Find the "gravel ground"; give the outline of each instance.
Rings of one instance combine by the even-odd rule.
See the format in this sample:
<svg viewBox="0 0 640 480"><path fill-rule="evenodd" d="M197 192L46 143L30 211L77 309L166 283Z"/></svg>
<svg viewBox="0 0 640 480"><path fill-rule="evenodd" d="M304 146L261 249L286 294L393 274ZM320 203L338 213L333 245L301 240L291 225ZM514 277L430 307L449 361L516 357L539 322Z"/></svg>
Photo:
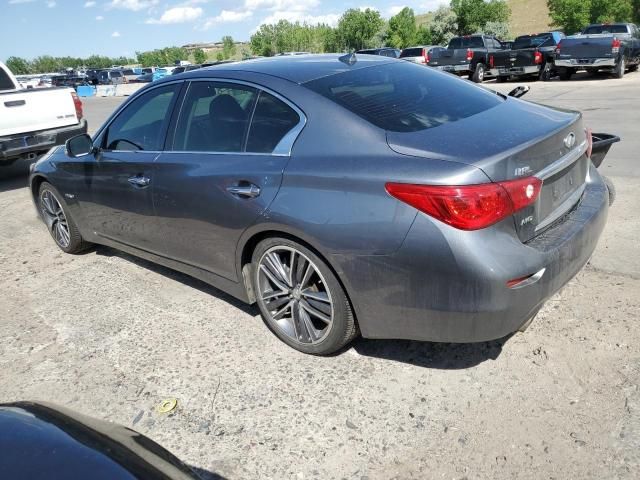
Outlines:
<svg viewBox="0 0 640 480"><path fill-rule="evenodd" d="M558 106L581 108L593 128L629 136L612 150L603 168L617 185L618 198L610 212L609 223L591 263L544 307L527 332L498 341L468 345L435 344L404 341L356 341L352 348L329 358L306 357L282 344L265 328L255 308L243 305L211 287L186 276L102 246L75 257L59 252L31 205L22 177L0 180L0 209L4 217L0 229L0 401L45 400L131 427L153 438L210 478L272 479L573 478L636 478L640 467L640 330L640 259L636 241L640 232L637 153L640 143L636 133L640 99L637 95L638 73L621 80L534 83L528 98ZM92 99L84 103L87 114L98 122L116 105L113 99ZM157 413L155 407L166 397L177 397L178 408L168 416ZM502 91L516 85L498 85Z"/></svg>

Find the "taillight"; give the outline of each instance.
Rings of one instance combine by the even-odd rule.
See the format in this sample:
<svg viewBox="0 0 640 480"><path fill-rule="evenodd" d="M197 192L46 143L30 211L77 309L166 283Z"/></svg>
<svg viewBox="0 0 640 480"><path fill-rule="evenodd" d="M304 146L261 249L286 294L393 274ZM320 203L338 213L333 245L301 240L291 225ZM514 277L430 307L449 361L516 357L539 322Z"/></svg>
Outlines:
<svg viewBox="0 0 640 480"><path fill-rule="evenodd" d="M587 158L590 158L592 153L593 143L592 129L590 128L585 128L586 137L587 141L587 147L586 154Z"/></svg>
<svg viewBox="0 0 640 480"><path fill-rule="evenodd" d="M534 54L534 60L535 64L542 64L543 62L543 56L541 52L537 51Z"/></svg>
<svg viewBox="0 0 640 480"><path fill-rule="evenodd" d="M558 56L560 54L561 50L561 42L559 42L556 47L555 52Z"/></svg>
<svg viewBox="0 0 640 480"><path fill-rule="evenodd" d="M388 183L384 186L390 195L447 224L462 230L478 230L494 224L522 209L534 203L540 193L542 181L534 176L520 179L494 183L454 186L422 185L394 183Z"/></svg>
<svg viewBox="0 0 640 480"><path fill-rule="evenodd" d="M493 68L494 66L494 57L492 54L489 58L489 64L490 68Z"/></svg>
<svg viewBox="0 0 640 480"><path fill-rule="evenodd" d="M83 106L81 101L76 92L71 92L71 95L74 103L77 119L80 120L83 118Z"/></svg>
<svg viewBox="0 0 640 480"><path fill-rule="evenodd" d="M422 49L422 53L424 60L425 64L428 64L430 60L430 58L427 50L426 49Z"/></svg>
<svg viewBox="0 0 640 480"><path fill-rule="evenodd" d="M470 47L469 49L468 47L466 55L466 59L467 61L471 61L473 58L473 52Z"/></svg>
<svg viewBox="0 0 640 480"><path fill-rule="evenodd" d="M621 45L621 41L618 39L614 37L612 41L612 54L616 55L620 52L619 51Z"/></svg>

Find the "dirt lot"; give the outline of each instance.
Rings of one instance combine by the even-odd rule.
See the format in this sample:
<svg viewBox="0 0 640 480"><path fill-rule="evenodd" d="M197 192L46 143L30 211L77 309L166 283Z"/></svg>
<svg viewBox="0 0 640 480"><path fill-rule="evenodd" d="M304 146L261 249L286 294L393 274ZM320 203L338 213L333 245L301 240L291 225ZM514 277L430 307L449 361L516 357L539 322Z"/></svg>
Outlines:
<svg viewBox="0 0 640 480"><path fill-rule="evenodd" d="M199 281L107 248L97 248L77 257L60 253L36 216L22 177L0 180L0 289L0 400L45 400L135 428L167 447L185 461L208 472L208 478L267 479L556 478L637 478L640 467L640 328L640 255L637 238L640 233L639 151L640 73L619 80L605 79L533 84L528 99L559 106L582 109L593 130L617 133L626 138L612 149L603 168L618 187L618 198L610 212L609 223L591 263L562 291L549 301L527 332L499 341L470 345L452 345L399 341L357 341L352 348L332 358L305 357L279 342L264 326L255 308L246 307ZM115 105L114 99L91 99L84 104L94 129ZM178 397L180 407L171 415L156 414L155 406L165 397ZM502 91L515 85L498 85Z"/></svg>

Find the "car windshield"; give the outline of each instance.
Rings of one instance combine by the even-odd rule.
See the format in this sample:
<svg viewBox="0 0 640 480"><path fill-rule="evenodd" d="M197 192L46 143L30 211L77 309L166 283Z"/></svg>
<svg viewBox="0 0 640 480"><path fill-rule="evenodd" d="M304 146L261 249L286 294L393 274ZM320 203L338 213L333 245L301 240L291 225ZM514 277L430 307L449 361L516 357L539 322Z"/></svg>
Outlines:
<svg viewBox="0 0 640 480"><path fill-rule="evenodd" d="M468 37L459 37L453 38L450 42L448 46L449 49L476 48L480 48L484 47L484 43L482 37L478 36L472 36Z"/></svg>
<svg viewBox="0 0 640 480"><path fill-rule="evenodd" d="M583 33L586 34L596 34L617 33L628 33L627 25L594 25L586 28Z"/></svg>
<svg viewBox="0 0 640 480"><path fill-rule="evenodd" d="M502 97L464 81L408 62L400 62L348 71L344 73L332 75L308 82L304 86L326 97L375 125L388 131L403 132L413 132L423 130L463 119L497 106L503 101Z"/></svg>
<svg viewBox="0 0 640 480"><path fill-rule="evenodd" d="M514 50L518 49L533 48L554 45L553 35L549 33L533 35L527 35L521 36L516 38L514 43L512 47Z"/></svg>

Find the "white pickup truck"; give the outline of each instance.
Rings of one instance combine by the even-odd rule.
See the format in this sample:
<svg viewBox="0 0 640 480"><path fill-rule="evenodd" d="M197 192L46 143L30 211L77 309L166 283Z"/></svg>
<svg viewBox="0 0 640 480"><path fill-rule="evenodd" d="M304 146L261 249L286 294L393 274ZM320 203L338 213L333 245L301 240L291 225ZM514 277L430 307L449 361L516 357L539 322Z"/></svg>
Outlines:
<svg viewBox="0 0 640 480"><path fill-rule="evenodd" d="M0 62L0 168L20 159L34 159L54 146L64 144L67 139L87 131L87 122L83 117L82 104L75 91L70 88L58 88L22 89L14 76L4 63Z"/></svg>

